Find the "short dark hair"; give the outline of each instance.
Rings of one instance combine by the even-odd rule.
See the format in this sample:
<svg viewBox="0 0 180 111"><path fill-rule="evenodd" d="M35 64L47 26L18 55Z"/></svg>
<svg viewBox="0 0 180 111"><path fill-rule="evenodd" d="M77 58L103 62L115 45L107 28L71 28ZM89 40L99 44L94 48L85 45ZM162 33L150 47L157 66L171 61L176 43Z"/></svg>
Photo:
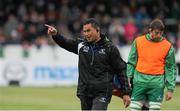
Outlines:
<svg viewBox="0 0 180 111"><path fill-rule="evenodd" d="M92 24L92 27L96 29L96 30L100 30L100 25L98 21L94 18L88 18L90 19L86 19L83 23L82 25L84 26L84 25L88 24Z"/></svg>
<svg viewBox="0 0 180 111"><path fill-rule="evenodd" d="M165 27L164 22L163 24L162 20L158 19L155 19L150 23L149 28L153 29L152 30L156 29L160 29L158 30L164 31Z"/></svg>

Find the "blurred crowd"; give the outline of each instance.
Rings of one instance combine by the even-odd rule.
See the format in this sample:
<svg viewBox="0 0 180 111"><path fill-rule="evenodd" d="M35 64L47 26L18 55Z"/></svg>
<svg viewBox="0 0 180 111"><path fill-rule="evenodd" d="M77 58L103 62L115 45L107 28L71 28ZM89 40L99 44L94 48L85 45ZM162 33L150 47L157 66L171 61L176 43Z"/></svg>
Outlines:
<svg viewBox="0 0 180 111"><path fill-rule="evenodd" d="M43 25L46 24L55 25L61 34L70 38L75 37L81 37L81 23L84 19L92 17L96 18L100 23L102 28L102 32L108 35L113 42L120 47L126 45L131 44L135 37L142 34L147 33L148 24L152 19L157 18L161 18L165 22L166 26L165 36L173 43L176 48L180 47L180 0L0 0L0 45L3 46L7 44L20 44L25 47L31 47L32 44L37 46L41 46L45 44L54 45L54 44L46 34L46 27Z"/></svg>

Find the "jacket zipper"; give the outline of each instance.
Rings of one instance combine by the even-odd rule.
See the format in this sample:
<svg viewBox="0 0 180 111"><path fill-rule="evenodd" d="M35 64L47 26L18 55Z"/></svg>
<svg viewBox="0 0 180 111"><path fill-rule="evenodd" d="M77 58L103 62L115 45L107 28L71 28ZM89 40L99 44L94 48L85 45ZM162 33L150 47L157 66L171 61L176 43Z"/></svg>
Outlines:
<svg viewBox="0 0 180 111"><path fill-rule="evenodd" d="M90 65L92 66L94 61L94 52L93 47L95 46L95 43L92 48L92 46L90 46L92 52L92 56Z"/></svg>

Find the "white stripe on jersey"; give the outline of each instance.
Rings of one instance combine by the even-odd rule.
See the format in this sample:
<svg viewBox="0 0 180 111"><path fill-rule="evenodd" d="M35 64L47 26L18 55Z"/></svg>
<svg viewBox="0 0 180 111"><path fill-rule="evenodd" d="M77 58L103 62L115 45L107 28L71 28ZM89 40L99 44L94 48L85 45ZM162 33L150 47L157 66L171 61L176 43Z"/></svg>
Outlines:
<svg viewBox="0 0 180 111"><path fill-rule="evenodd" d="M80 42L78 45L78 55L79 53L80 48L82 48L84 46L83 43L84 42Z"/></svg>

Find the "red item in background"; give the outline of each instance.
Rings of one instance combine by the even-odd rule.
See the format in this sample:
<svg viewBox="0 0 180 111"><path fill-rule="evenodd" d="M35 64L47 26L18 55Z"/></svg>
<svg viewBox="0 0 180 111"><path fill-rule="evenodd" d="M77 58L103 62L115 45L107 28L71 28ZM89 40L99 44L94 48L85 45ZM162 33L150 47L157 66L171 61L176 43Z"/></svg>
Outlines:
<svg viewBox="0 0 180 111"><path fill-rule="evenodd" d="M122 98L123 96L122 92L118 89L114 87L112 94L115 96Z"/></svg>

